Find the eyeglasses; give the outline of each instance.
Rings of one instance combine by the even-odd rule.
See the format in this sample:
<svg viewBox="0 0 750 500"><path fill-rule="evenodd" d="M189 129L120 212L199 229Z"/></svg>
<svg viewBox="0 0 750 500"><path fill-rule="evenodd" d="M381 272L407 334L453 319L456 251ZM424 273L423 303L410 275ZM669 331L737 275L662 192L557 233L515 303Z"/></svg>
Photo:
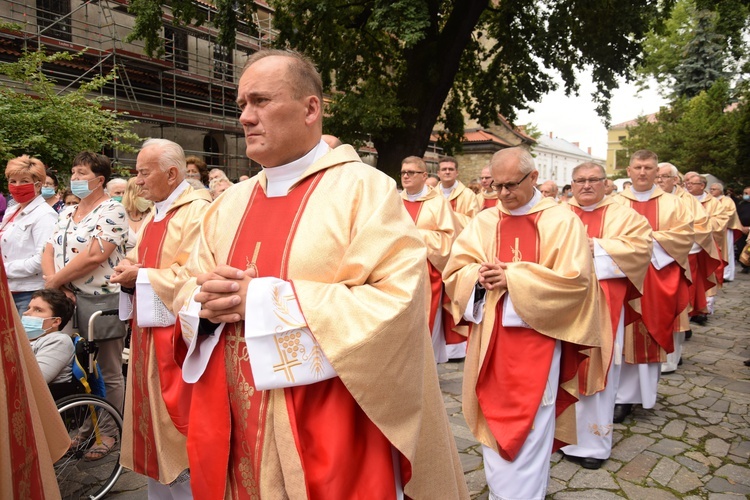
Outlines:
<svg viewBox="0 0 750 500"><path fill-rule="evenodd" d="M576 179L572 180L572 183L581 186L583 186L588 183L589 184L596 184L605 180L607 178L589 178L587 179Z"/></svg>
<svg viewBox="0 0 750 500"><path fill-rule="evenodd" d="M480 177L481 180L488 180L493 178L490 176L486 176L488 177Z"/></svg>
<svg viewBox="0 0 750 500"><path fill-rule="evenodd" d="M501 193L504 188L511 192L517 189L522 182L529 176L531 172L529 172L520 180L518 182L512 183L497 184L493 182L490 187L496 191L497 193Z"/></svg>
<svg viewBox="0 0 750 500"><path fill-rule="evenodd" d="M417 174L422 174L427 172L423 171L401 171L400 173L402 177L412 177Z"/></svg>
<svg viewBox="0 0 750 500"><path fill-rule="evenodd" d="M689 186L703 186L706 185L700 182L684 182L684 185Z"/></svg>
<svg viewBox="0 0 750 500"><path fill-rule="evenodd" d="M664 180L672 178L676 177L675 176L669 175L658 175L657 177L656 175L656 180Z"/></svg>

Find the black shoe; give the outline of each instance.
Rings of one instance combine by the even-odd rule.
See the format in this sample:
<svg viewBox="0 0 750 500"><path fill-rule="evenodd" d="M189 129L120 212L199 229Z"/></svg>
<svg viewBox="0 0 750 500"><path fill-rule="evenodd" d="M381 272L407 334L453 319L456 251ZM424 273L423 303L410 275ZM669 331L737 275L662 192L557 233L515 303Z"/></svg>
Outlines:
<svg viewBox="0 0 750 500"><path fill-rule="evenodd" d="M613 423L622 423L625 419L632 411L632 404L615 404L613 418Z"/></svg>
<svg viewBox="0 0 750 500"><path fill-rule="evenodd" d="M685 333L685 339L687 340L691 338L693 334L692 330L687 330Z"/></svg>
<svg viewBox="0 0 750 500"><path fill-rule="evenodd" d="M745 361L744 360L744 365L746 366L750 366L750 359Z"/></svg>
<svg viewBox="0 0 750 500"><path fill-rule="evenodd" d="M678 366L681 366L683 364L683 360L680 356L680 358L678 362Z"/></svg>
<svg viewBox="0 0 750 500"><path fill-rule="evenodd" d="M750 272L750 267L743 267L741 271L739 271L743 274L749 274Z"/></svg>
<svg viewBox="0 0 750 500"><path fill-rule="evenodd" d="M695 315L697 316L693 316L690 318L690 322L696 323L702 326L706 324L707 320L707 316L705 315Z"/></svg>
<svg viewBox="0 0 750 500"><path fill-rule="evenodd" d="M580 465L584 468L594 470L600 469L604 461L603 459L586 457L580 459Z"/></svg>

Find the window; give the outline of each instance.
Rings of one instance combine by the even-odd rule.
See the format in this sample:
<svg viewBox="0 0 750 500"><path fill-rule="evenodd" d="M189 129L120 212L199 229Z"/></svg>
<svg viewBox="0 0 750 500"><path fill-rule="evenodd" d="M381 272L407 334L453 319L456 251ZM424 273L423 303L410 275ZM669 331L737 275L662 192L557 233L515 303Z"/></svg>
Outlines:
<svg viewBox="0 0 750 500"><path fill-rule="evenodd" d="M189 70L188 57L188 37L187 33L167 26L164 29L165 53L165 60L170 61L174 63L175 68L185 70Z"/></svg>
<svg viewBox="0 0 750 500"><path fill-rule="evenodd" d="M214 61L214 78L221 80L232 81L233 79L233 50L218 44L214 44L214 49L213 53Z"/></svg>
<svg viewBox="0 0 750 500"><path fill-rule="evenodd" d="M71 11L70 0L36 0L37 16L37 22L40 34L54 38L67 41L71 41L71 18L69 15Z"/></svg>

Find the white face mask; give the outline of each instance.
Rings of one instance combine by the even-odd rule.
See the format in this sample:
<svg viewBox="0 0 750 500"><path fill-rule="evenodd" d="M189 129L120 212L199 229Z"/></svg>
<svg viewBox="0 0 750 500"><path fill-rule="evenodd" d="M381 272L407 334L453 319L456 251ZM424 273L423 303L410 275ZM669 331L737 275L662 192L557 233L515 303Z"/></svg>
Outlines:
<svg viewBox="0 0 750 500"><path fill-rule="evenodd" d="M27 334L28 340L34 340L46 334L48 329L44 329L43 324L48 319L54 319L58 317L43 318L23 315L21 318L22 325Z"/></svg>

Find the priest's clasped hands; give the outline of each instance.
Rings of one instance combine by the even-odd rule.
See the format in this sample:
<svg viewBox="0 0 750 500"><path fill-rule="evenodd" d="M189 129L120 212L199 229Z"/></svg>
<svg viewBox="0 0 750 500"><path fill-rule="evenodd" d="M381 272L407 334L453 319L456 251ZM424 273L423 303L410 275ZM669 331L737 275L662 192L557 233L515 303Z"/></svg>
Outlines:
<svg viewBox="0 0 750 500"><path fill-rule="evenodd" d="M507 284L505 270L507 268L507 264L494 257L494 263L483 262L479 270L479 284L487 290L492 290L502 288L507 288Z"/></svg>
<svg viewBox="0 0 750 500"><path fill-rule="evenodd" d="M196 284L201 287L201 291L195 295L195 301L201 304L201 309L199 316L215 323L230 323L243 320L245 315L245 305L248 285L253 278L257 277L257 270L253 266L245 271L226 265L220 265L211 272L198 275Z"/></svg>

